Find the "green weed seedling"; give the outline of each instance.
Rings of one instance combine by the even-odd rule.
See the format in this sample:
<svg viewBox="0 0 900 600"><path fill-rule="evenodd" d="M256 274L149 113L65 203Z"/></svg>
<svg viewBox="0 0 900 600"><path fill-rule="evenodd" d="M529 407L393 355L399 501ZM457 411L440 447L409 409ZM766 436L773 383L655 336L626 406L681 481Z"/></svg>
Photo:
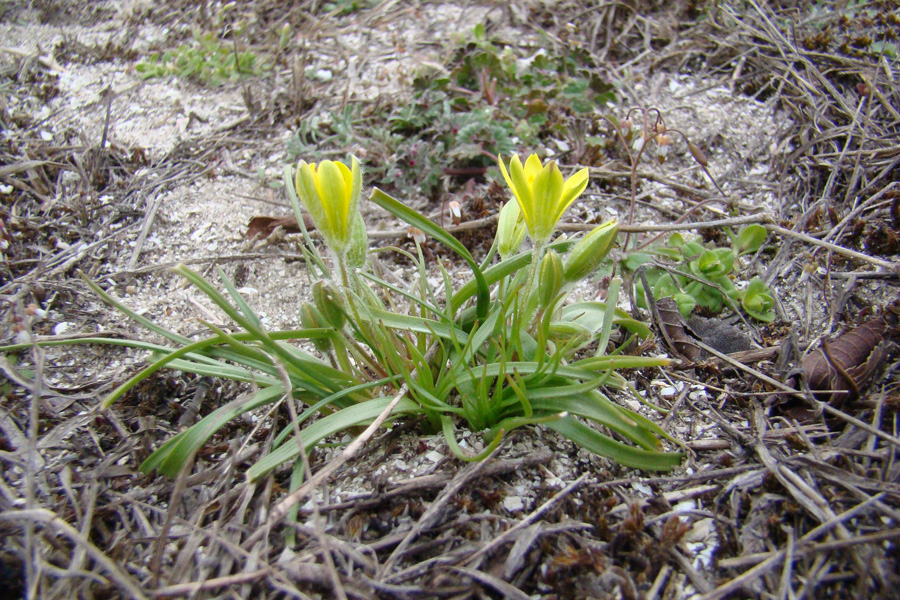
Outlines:
<svg viewBox="0 0 900 600"><path fill-rule="evenodd" d="M221 42L215 34L195 32L191 43L181 45L174 50L152 54L135 65L135 71L144 79L174 75L183 78L196 80L206 85L217 86L226 82L239 80L244 77L260 75L267 67L259 59L256 54L248 50L240 51L230 42Z"/></svg>
<svg viewBox="0 0 900 600"><path fill-rule="evenodd" d="M663 246L647 251L630 253L624 260L624 266L633 271L643 265L647 265L646 274L655 298L670 297L674 299L682 315L687 319L697 306L712 314L718 314L727 306L738 312L739 308L758 321L769 322L775 319L774 302L771 290L766 287L759 278L754 278L740 288L735 285L735 267L740 256L757 252L768 236L764 226L753 224L743 228L736 234L728 232L732 242L730 247L717 247L711 243L703 244L698 236L685 236L679 233L672 234ZM638 305L644 308L646 304L642 286L636 286Z"/></svg>
<svg viewBox="0 0 900 600"><path fill-rule="evenodd" d="M732 242L730 247L717 247L712 244L703 244L698 236L686 236L679 233L672 234L663 246L641 251L634 249L626 236L623 266L633 273L643 266L655 298L672 297L686 319L698 306L710 314L717 314L727 306L739 313L741 309L755 319L770 323L775 317L773 292L758 278L754 278L741 288L735 284L736 275L735 268L741 256L758 252L767 238L767 230L761 225L753 224L743 228L736 234L726 230ZM682 131L667 127L662 114L658 109L633 108L622 121L610 116L603 117L615 129L615 136L622 142L631 167L631 198L628 223L633 221L638 179L638 165L645 156L663 165L667 159L673 135L683 138L694 161L716 187L721 190L708 170L707 156ZM643 286L637 284L635 288L637 305L646 308Z"/></svg>
<svg viewBox="0 0 900 600"><path fill-rule="evenodd" d="M562 148L579 146L584 136L571 125L576 119L591 122L593 114L615 99L613 86L599 77L589 56L576 50L561 52L535 48L527 55L489 36L483 25L478 25L451 47L446 65L428 64L413 79L414 96L411 101L391 108L379 120L347 119L346 115L332 114L328 122L303 124L288 143L288 153L294 158L317 158L324 144L336 148L345 147L347 141L367 146L369 172L387 188L409 196L437 197L445 178L453 174L480 174L495 165L496 155L508 155L523 147L540 147L544 138L558 139ZM597 137L588 135L587 144L597 143ZM386 120L387 128L378 126Z"/></svg>

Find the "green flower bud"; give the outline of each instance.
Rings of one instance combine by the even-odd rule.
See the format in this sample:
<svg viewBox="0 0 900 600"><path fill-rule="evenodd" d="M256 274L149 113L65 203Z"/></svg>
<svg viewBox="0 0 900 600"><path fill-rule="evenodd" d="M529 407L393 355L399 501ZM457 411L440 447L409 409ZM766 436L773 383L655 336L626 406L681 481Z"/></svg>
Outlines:
<svg viewBox="0 0 900 600"><path fill-rule="evenodd" d="M329 281L320 280L313 285L313 296L316 307L329 325L335 329L340 330L343 326L345 322L345 313L343 305L342 296L338 289Z"/></svg>
<svg viewBox="0 0 900 600"><path fill-rule="evenodd" d="M555 251L551 249L545 253L540 265L539 274L538 301L542 307L548 307L559 292L564 282L563 275L563 264L561 259Z"/></svg>
<svg viewBox="0 0 900 600"><path fill-rule="evenodd" d="M564 273L565 280L571 282L580 280L596 269L612 248L618 232L618 224L616 220L612 220L598 226L576 244L566 257Z"/></svg>
<svg viewBox="0 0 900 600"><path fill-rule="evenodd" d="M311 329L318 328L326 328L330 327L321 313L312 303L305 302L301 304L300 311L301 324L305 328ZM319 351L324 352L328 351L332 345L330 339L326 338L316 338L310 340Z"/></svg>
<svg viewBox="0 0 900 600"><path fill-rule="evenodd" d="M508 258L516 253L523 242L525 238L526 230L526 223L516 200L509 200L502 208L499 214L497 233L497 237L498 251L502 259Z"/></svg>
<svg viewBox="0 0 900 600"><path fill-rule="evenodd" d="M555 321L550 324L550 333L551 337L560 347L569 344L574 348L581 348L591 340L591 330L581 324L569 321Z"/></svg>
<svg viewBox="0 0 900 600"><path fill-rule="evenodd" d="M364 220L360 213L356 212L352 218L350 229L350 243L347 250L347 260L350 267L355 268L362 268L366 263L368 248L368 242L367 233Z"/></svg>

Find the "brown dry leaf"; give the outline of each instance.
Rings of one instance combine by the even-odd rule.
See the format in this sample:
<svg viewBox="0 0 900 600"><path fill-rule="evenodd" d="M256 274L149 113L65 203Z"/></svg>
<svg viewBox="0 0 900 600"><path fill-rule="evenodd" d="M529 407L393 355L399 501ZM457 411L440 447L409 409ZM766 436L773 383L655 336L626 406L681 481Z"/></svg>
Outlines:
<svg viewBox="0 0 900 600"><path fill-rule="evenodd" d="M802 361L802 369L810 388L814 390L834 390L828 401L839 403L856 398L869 382L886 358L884 339L886 331L886 324L882 318L874 318L844 333L831 343L823 342L821 348L804 357Z"/></svg>
<svg viewBox="0 0 900 600"><path fill-rule="evenodd" d="M251 239L258 236L260 239L264 239L273 233L276 228L281 227L285 233L301 233L297 220L294 216L278 217L257 216L250 219L245 237ZM316 228L311 219L306 215L304 215L304 223L308 231Z"/></svg>
<svg viewBox="0 0 900 600"><path fill-rule="evenodd" d="M666 337L671 341L673 349L676 353L693 362L701 360L704 352L694 343L692 337L686 332L686 323L679 311L676 302L671 298L662 298L656 301L656 305L660 320L659 327L665 330Z"/></svg>

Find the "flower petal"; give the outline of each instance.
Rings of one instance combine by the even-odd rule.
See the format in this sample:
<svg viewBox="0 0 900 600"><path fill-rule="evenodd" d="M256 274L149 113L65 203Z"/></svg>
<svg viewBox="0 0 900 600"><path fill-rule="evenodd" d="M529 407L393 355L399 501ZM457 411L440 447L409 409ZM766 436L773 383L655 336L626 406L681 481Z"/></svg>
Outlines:
<svg viewBox="0 0 900 600"><path fill-rule="evenodd" d="M337 167L340 172L342 188L342 194L345 198L349 206L351 194L353 187L353 175L350 169L346 165L341 162L334 162L333 164Z"/></svg>
<svg viewBox="0 0 900 600"><path fill-rule="evenodd" d="M543 168L540 160L537 154L532 154L527 158L524 168L525 177L526 177L530 184L533 179Z"/></svg>
<svg viewBox="0 0 900 600"><path fill-rule="evenodd" d="M351 182L349 186L351 197L351 212L357 212L358 210L359 199L361 194L361 171L359 161L355 156L351 156Z"/></svg>
<svg viewBox="0 0 900 600"><path fill-rule="evenodd" d="M503 166L502 159L500 161L501 169L508 184L517 200L530 232L534 219L534 215L535 211L533 195L530 183L527 179L521 162L517 155L513 155L510 161L509 173Z"/></svg>
<svg viewBox="0 0 900 600"><path fill-rule="evenodd" d="M557 217L557 221L569 206L585 191L589 180L589 170L584 168L573 175L566 180L562 187L562 191L559 200Z"/></svg>
<svg viewBox="0 0 900 600"><path fill-rule="evenodd" d="M502 174L507 184L511 190L515 193L515 187L511 178L503 161L501 156L498 154L498 163Z"/></svg>
<svg viewBox="0 0 900 600"><path fill-rule="evenodd" d="M324 212L324 208L316 186L315 163L309 164L301 160L298 165L295 177L295 188L300 199L312 218L317 228L328 220Z"/></svg>
<svg viewBox="0 0 900 600"><path fill-rule="evenodd" d="M345 247L349 237L348 233L349 227L348 219L350 199L344 184L344 176L339 165L343 167L349 176L349 170L345 165L326 160L319 165L316 181L316 186L323 203L328 222L327 226L333 242L337 242L340 247L334 250L341 250Z"/></svg>
<svg viewBox="0 0 900 600"><path fill-rule="evenodd" d="M535 174L532 191L535 205L535 224L531 232L534 239L539 242L546 241L552 233L558 219L556 215L558 202L563 188L563 179L558 167L555 162L551 162Z"/></svg>

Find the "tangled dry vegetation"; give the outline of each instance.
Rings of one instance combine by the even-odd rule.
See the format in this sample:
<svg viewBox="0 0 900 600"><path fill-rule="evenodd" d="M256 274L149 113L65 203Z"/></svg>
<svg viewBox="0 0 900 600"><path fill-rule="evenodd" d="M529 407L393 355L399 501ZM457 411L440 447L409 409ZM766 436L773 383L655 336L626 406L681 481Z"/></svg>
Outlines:
<svg viewBox="0 0 900 600"><path fill-rule="evenodd" d="M147 454L181 427L247 389L172 372L154 376L109 411L98 410L99 399L133 373L144 358L110 347L40 348L0 356L0 597L48 598L647 598L894 598L900 582L900 405L895 357L900 230L900 64L897 53L900 19L895 3L723 2L512 2L507 4L370 2L235 2L234 15L251 16L240 41L272 59L269 68L211 91L195 81L179 84L195 97L238 106L233 116L184 108L181 140L158 152L117 135L113 85L89 107L92 121L61 121L60 75L103 65L128 77L128 94L142 94L138 77L126 71L153 48L134 49L147 30L157 31L156 49L176 47L192 29L211 30L219 4L200 2L91 3L84 7L48 0L0 3L4 29L60 28L51 46L1 48L0 230L4 344L92 333L119 339L147 334L115 319L77 275L78 270L124 296L148 287L160 294L177 283L164 277L167 222L163 202L176 187L238 203L245 190L264 201L253 212L288 214L248 156L273 156L286 163L284 128L299 131L316 116L352 105L371 128L412 93L402 83L362 98L365 71L390 71L394 55L451 52L425 24L408 49L391 23L421 22L451 5L461 28L472 15L512 46L535 39L549 49L576 48L599 81L615 82L616 107L664 105L706 150L722 190L709 184L689 159L665 169L640 167L637 221L691 227L712 241L720 232L707 224L727 218L763 223L771 238L749 267L777 294L776 320L758 331L761 348L631 375L636 386L671 412L659 424L691 449L682 468L652 477L580 451L544 430L516 433L483 463L462 464L414 421L377 432L347 461L346 439L311 454L314 482L289 495L289 474L283 470L253 484L242 473L288 420L287 411L232 423L209 442L176 480L136 471ZM448 198L462 201L466 221L458 235L482 257L499 201L476 156L441 164L418 208L437 215ZM626 219L631 182L621 150L583 141L610 131L566 104L550 104L556 131L580 132L559 158L563 164L592 166L591 192ZM190 238L197 245L177 261L227 265L240 286L272 269L277 282L296 274L298 254L285 236L223 252L214 227ZM703 111L678 113L679 105L706 90L719 90L777 118L758 131L738 113L702 130ZM300 138L304 149L360 154L361 141L332 123L329 136ZM376 52L335 42L350 31L384 32L394 45ZM684 331L654 310L660 332L656 351L679 355ZM420 149L398 145L385 157L372 139L368 163L391 161L408 167ZM353 55L351 74L306 68L314 56L342 60ZM490 101L496 91L485 77L469 94ZM387 224L377 243L409 244ZM586 209L572 213L572 230L597 217ZM180 309L152 304L146 309L163 320ZM667 81L694 81L691 93L679 96ZM373 165L370 176L382 183L396 176ZM286 22L300 44L278 39ZM846 393L812 396L808 386ZM151 140L151 130L130 138Z"/></svg>

